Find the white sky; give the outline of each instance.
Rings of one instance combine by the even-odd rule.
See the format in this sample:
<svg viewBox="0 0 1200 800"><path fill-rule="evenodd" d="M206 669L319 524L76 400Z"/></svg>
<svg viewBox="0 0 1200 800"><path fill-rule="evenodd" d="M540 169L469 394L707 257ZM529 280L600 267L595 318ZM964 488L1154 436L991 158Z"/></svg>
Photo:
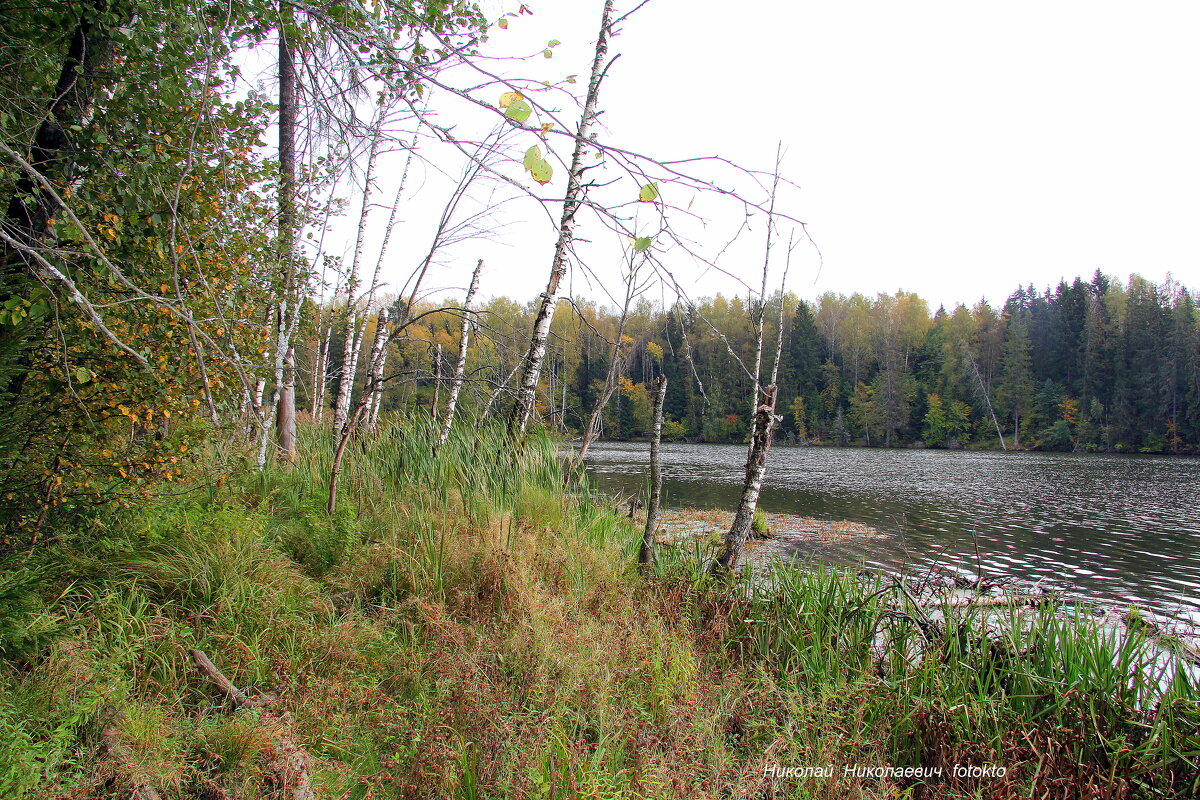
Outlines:
<svg viewBox="0 0 1200 800"><path fill-rule="evenodd" d="M935 306L986 298L998 304L1020 283L1051 284L1099 269L1123 277L1136 271L1155 281L1169 273L1193 289L1200 289L1200 85L1200 2L1025 2L777 2L734 4L704 0L653 0L625 24L611 51L622 53L600 95L607 142L666 158L716 154L756 169L771 170L777 140L787 149L783 173L801 187L783 196L784 211L805 221L825 260L819 272L812 250L799 251L788 285L799 294L915 291ZM577 72L582 93L600 13L600 0L530 0L533 12L492 33L489 52L533 52L553 37L562 41L554 56L509 71L555 80ZM490 261L482 292L527 301L542 291L556 232L533 203L517 214L538 222L513 227L512 247L462 253L439 279L445 285L464 284L477 254ZM757 286L762 236L756 232L744 251L721 263ZM692 294L739 291L733 282L693 272ZM716 240L727 210L699 201L696 210L713 218ZM519 4L484 0L492 21ZM560 167L542 196L560 197L565 184ZM617 0L619 14L633 7L633 0ZM592 296L576 278L575 292Z"/></svg>

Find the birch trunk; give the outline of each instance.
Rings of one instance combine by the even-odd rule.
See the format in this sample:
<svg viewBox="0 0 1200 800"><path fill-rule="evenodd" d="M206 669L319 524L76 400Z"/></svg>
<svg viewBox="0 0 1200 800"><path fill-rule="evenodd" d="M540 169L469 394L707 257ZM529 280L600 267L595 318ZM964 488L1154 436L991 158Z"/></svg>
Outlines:
<svg viewBox="0 0 1200 800"><path fill-rule="evenodd" d="M725 538L725 550L713 565L713 572L730 572L736 567L748 536L766 472L766 460L772 441L776 418L775 414L776 386L769 386L763 392L762 401L756 410L749 454L745 470L744 489L732 525Z"/></svg>
<svg viewBox="0 0 1200 800"><path fill-rule="evenodd" d="M351 307L348 311L346 335L343 347L343 359L334 413L333 425L335 433L341 434L347 427L351 396L351 391L355 376L356 366L353 362L353 354L354 340L353 331L356 326L356 310Z"/></svg>
<svg viewBox="0 0 1200 800"><path fill-rule="evenodd" d="M340 432L346 428L360 353L365 335L366 321L369 316L379 269L378 263L368 292L367 301L361 321L356 312L356 293L358 285L358 276L364 249L379 147L381 136L382 112L380 112L370 145L354 253L348 278L346 295L349 312L343 355L342 380L339 384L335 407L334 430Z"/></svg>
<svg viewBox="0 0 1200 800"><path fill-rule="evenodd" d="M966 354L968 360L976 378L980 393L987 407L995 428L1002 450L1007 450L997 418L986 387L976 361L968 350Z"/></svg>
<svg viewBox="0 0 1200 800"><path fill-rule="evenodd" d="M310 416L313 421L318 421L320 417L319 413L323 399L323 384L325 380L324 366L323 362L327 351L327 345L324 334L325 326L324 322L319 316L318 325L317 351L314 358L313 367L310 384L311 388Z"/></svg>
<svg viewBox="0 0 1200 800"><path fill-rule="evenodd" d="M440 343L435 347L433 376L434 390L433 401L431 407L431 416L436 425L439 416L438 408L440 403L440 388L442 380L442 348Z"/></svg>
<svg viewBox="0 0 1200 800"><path fill-rule="evenodd" d="M388 311L385 307L379 311L377 326L368 364L367 385L364 391L368 394L368 407L365 413L364 427L369 430L374 428L377 421L382 397L386 357Z"/></svg>
<svg viewBox="0 0 1200 800"><path fill-rule="evenodd" d="M447 399L446 412L437 444L438 447L444 445L450 434L456 412L457 403L464 380L468 350L469 337L472 319L472 303L478 289L483 260L479 259L473 273L464 304L458 356L452 381Z"/></svg>
<svg viewBox="0 0 1200 800"><path fill-rule="evenodd" d="M376 397L376 392L382 389L383 364L386 360L386 348L392 334L386 332L388 315L386 309L381 309L377 329L367 370L368 379L362 395L343 426L338 432L338 445L335 451L329 478L329 497L327 503L327 513L331 515L335 512L340 474L346 448L358 425Z"/></svg>
<svg viewBox="0 0 1200 800"><path fill-rule="evenodd" d="M660 507L662 482L660 448L663 423L663 412L667 381L666 375L660 375L656 380L656 389L654 403L654 424L650 447L650 475L651 479L650 494L647 506L646 524L639 554L639 562L645 569L653 565L658 512Z"/></svg>
<svg viewBox="0 0 1200 800"><path fill-rule="evenodd" d="M600 28L583 109L575 139L575 144L568 175L562 215L549 278L535 322L531 342L523 363L523 371L509 429L522 436L526 431L534 408L537 387L546 353L550 328L557 302L559 287L567 267L567 255L572 245L576 214L581 204L582 196L583 157L588 144L589 133L595 118L599 91L604 72L608 48L613 0L605 0Z"/></svg>

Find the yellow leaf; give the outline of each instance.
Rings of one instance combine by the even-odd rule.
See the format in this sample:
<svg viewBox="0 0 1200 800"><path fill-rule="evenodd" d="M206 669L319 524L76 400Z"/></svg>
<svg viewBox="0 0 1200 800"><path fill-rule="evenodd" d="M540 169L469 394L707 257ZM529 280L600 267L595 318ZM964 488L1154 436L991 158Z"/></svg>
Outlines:
<svg viewBox="0 0 1200 800"><path fill-rule="evenodd" d="M499 105L502 108L507 108L514 102L518 100L524 99L524 95L519 92L511 91L501 95Z"/></svg>

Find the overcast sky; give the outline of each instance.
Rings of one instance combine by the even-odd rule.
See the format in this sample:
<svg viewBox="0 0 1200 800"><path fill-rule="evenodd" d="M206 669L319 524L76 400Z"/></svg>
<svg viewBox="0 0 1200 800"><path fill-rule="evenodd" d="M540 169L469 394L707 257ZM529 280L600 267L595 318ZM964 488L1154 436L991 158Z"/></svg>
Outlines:
<svg viewBox="0 0 1200 800"><path fill-rule="evenodd" d="M1134 271L1158 282L1168 273L1194 289L1200 288L1200 86L1200 2L1024 2L721 2L705 0L652 0L624 25L611 50L621 54L601 95L606 141L666 158L717 154L753 168L771 170L777 140L787 149L783 172L801 188L784 196L785 212L805 221L824 258L820 269L813 250L798 251L789 286L799 294L916 291L935 306L986 298L998 304L1021 282L1041 288L1097 269L1123 277ZM530 0L533 11L492 32L487 52L534 52L551 39L562 40L553 57L509 70L556 80L577 72L582 92L601 10L600 0ZM515 228L519 238L506 252L492 253L482 292L529 300L544 286L555 231L533 205L521 213L538 222ZM757 285L761 244L723 264ZM739 290L730 281L696 272L691 286L696 294ZM447 270L445 284L464 283L475 253L462 254L464 268ZM519 4L484 0L492 21ZM699 203L696 210L714 217L714 238L726 211ZM562 168L545 195L562 197ZM636 3L617 0L619 14Z"/></svg>

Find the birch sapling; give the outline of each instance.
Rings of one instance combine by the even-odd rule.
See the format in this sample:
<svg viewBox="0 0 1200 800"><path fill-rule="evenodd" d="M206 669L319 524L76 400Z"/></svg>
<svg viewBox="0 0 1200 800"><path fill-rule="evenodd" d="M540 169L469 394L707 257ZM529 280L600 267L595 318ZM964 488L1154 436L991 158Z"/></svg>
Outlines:
<svg viewBox="0 0 1200 800"><path fill-rule="evenodd" d="M343 345L343 356L337 397L335 403L333 425L335 433L340 435L347 427L352 385L355 377L355 368L353 355L354 339L353 333L357 325L357 310L351 305L347 310L347 318L346 333Z"/></svg>
<svg viewBox="0 0 1200 800"><path fill-rule="evenodd" d="M654 556L657 522L661 498L661 489L662 483L660 446L663 423L663 413L667 379L665 375L659 375L655 384L653 432L650 445L650 493L647 505L646 523L639 555L639 564L648 569L654 563Z"/></svg>

